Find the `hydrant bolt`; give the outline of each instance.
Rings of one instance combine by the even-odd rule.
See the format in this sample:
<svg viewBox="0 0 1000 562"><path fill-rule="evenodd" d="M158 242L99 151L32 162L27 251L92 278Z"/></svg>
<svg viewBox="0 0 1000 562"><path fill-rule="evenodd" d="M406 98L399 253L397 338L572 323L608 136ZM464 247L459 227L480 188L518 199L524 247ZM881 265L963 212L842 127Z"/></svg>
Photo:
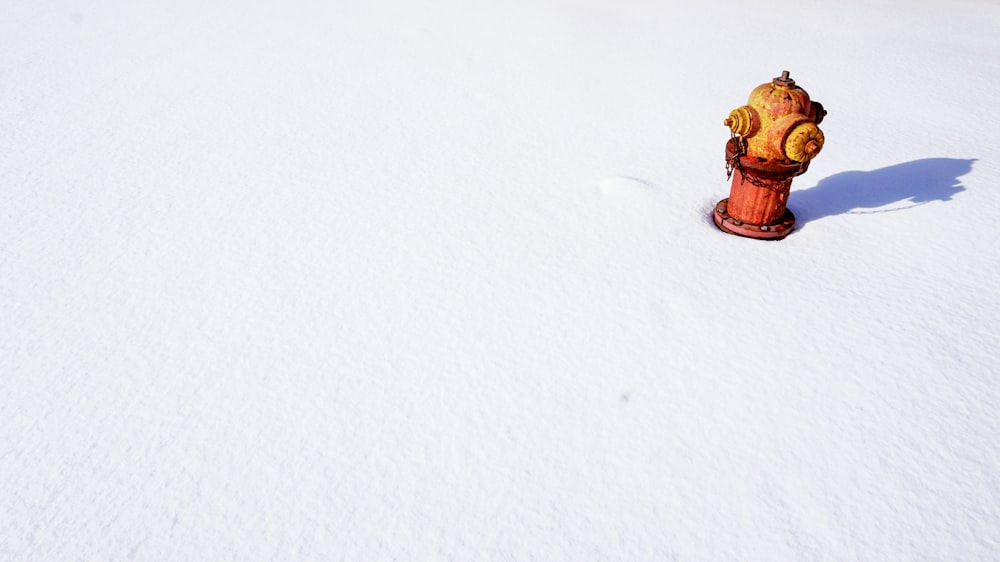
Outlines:
<svg viewBox="0 0 1000 562"><path fill-rule="evenodd" d="M772 82L775 86L779 86L789 88L793 88L795 85L795 81L789 77L789 71L783 70L780 77L777 77L772 80Z"/></svg>

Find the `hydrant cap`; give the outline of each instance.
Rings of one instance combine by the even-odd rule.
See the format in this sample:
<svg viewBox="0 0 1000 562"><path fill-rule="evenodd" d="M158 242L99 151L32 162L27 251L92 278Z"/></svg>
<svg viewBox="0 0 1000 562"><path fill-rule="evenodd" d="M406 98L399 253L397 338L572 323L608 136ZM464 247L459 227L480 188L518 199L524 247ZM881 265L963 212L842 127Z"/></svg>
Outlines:
<svg viewBox="0 0 1000 562"><path fill-rule="evenodd" d="M814 158L822 149L825 139L821 130L812 122L805 121L799 123L787 133L784 143L784 152L787 158L794 162L807 162Z"/></svg>

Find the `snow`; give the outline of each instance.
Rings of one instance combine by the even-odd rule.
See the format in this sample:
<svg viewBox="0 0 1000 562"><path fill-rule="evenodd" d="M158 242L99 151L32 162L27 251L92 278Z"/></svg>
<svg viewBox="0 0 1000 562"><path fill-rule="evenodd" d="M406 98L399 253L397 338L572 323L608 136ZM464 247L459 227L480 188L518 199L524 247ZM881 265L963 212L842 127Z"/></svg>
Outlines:
<svg viewBox="0 0 1000 562"><path fill-rule="evenodd" d="M993 110L1000 83L1000 4L984 0L714 2L679 6L649 1L368 2L361 4L262 0L245 3L58 0L44 3L6 2L0 22L0 559L687 560L994 559L1000 550L1000 307L996 217L1000 212L1000 113ZM756 86L786 69L827 110L825 148L790 194L798 229L778 243L721 234L708 217L715 202L727 196L722 119Z"/></svg>

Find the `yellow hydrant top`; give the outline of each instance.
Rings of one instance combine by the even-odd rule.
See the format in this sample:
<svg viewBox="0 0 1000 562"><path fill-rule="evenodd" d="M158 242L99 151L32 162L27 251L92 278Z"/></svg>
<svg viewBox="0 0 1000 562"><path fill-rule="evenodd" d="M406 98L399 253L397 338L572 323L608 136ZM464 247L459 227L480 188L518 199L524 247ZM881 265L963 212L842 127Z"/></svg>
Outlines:
<svg viewBox="0 0 1000 562"><path fill-rule="evenodd" d="M755 88L750 94L747 104L732 111L723 124L731 129L733 135L741 138L748 156L760 159L790 162L808 162L820 152L824 143L824 136L818 125L826 114L821 104L810 100L808 93L797 86L786 70L780 76Z"/></svg>

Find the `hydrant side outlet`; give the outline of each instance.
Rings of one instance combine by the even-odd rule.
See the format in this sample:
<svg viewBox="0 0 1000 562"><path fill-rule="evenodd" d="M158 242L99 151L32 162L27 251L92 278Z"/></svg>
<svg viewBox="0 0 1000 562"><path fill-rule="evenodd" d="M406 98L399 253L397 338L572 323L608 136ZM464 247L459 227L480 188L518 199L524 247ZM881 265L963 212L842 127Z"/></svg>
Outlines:
<svg viewBox="0 0 1000 562"><path fill-rule="evenodd" d="M827 113L820 103L812 101L806 91L798 87L786 70L781 75L751 91L747 104L732 111L722 123L730 129L731 137L726 146L727 174L732 179L730 197L720 201L713 212L713 220L720 229L731 234L764 239L781 239L788 235L794 226L794 217L786 206L792 178L805 172L809 163L823 148L825 138L818 126Z"/></svg>

